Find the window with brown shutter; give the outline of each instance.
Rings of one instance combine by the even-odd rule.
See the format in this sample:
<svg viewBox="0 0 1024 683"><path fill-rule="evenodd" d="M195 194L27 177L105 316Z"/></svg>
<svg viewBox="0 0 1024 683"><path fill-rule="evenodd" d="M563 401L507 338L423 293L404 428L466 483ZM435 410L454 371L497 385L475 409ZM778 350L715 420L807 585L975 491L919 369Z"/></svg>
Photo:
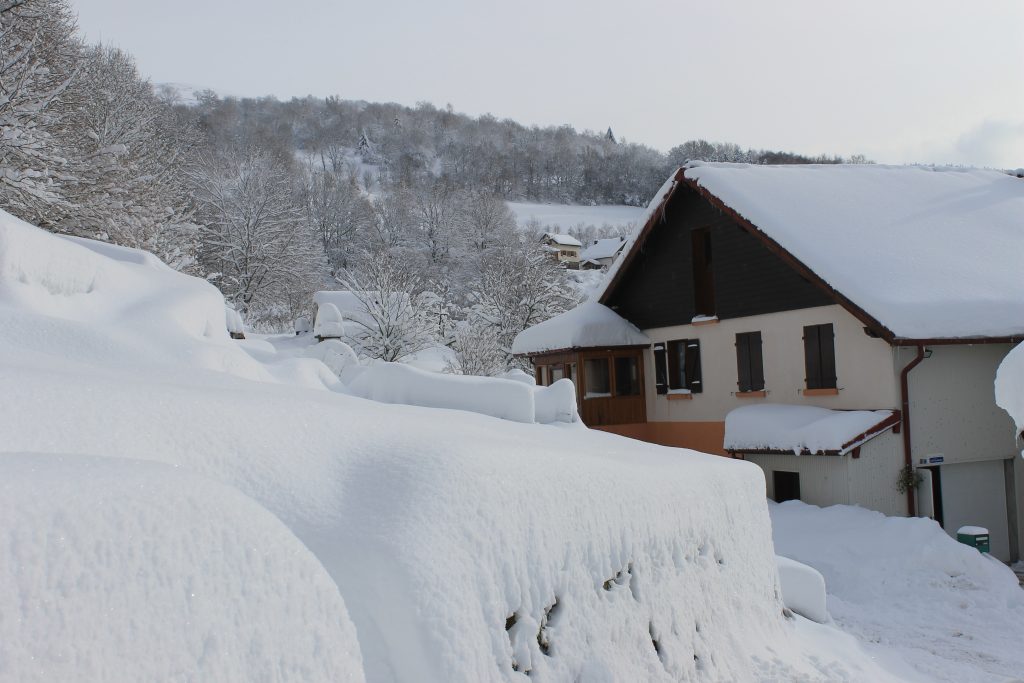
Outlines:
<svg viewBox="0 0 1024 683"><path fill-rule="evenodd" d="M740 333L736 334L736 344L738 379L738 392L762 391L765 387L763 365L761 332Z"/></svg>
<svg viewBox="0 0 1024 683"><path fill-rule="evenodd" d="M669 341L667 350L668 360L668 389L686 389L693 393L700 393L702 389L702 382L699 340L695 339Z"/></svg>
<svg viewBox="0 0 1024 683"><path fill-rule="evenodd" d="M836 388L837 384L834 345L834 332L832 324L804 326L804 338L806 385L806 389L815 389Z"/></svg>

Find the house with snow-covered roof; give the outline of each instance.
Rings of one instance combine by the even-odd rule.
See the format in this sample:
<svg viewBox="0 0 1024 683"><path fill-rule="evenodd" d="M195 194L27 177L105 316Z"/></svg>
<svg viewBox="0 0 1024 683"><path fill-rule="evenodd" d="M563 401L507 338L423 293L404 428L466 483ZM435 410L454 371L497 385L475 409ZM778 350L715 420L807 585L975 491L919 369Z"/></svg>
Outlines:
<svg viewBox="0 0 1024 683"><path fill-rule="evenodd" d="M580 256L581 262L580 267L586 269L596 269L605 268L611 265L621 252L625 244L625 239L621 237L611 237L613 238L595 239L582 251Z"/></svg>
<svg viewBox="0 0 1024 683"><path fill-rule="evenodd" d="M552 233L545 233L541 238L541 243L546 250L560 263L564 264L570 268L579 268L580 262L580 255L582 248L582 243L577 239L568 234Z"/></svg>
<svg viewBox="0 0 1024 683"><path fill-rule="evenodd" d="M694 163L676 172L657 193L624 255L610 267L596 301L650 340L638 352L643 398L641 411L590 411L587 401L620 399L615 384L618 351L575 337L581 418L590 426L649 441L751 460L763 468L768 496L778 500L797 498L816 505L857 504L883 513L931 516L953 533L962 524L985 526L991 531L993 554L1003 559L1018 558L1022 535L1017 513L1024 505L1024 474L1007 415L994 404L993 381L1000 362L1024 335L1024 284L1019 263L1024 250L1024 180L996 171L863 165L760 166ZM515 350L534 359L539 380L557 374L558 358L524 338Z"/></svg>

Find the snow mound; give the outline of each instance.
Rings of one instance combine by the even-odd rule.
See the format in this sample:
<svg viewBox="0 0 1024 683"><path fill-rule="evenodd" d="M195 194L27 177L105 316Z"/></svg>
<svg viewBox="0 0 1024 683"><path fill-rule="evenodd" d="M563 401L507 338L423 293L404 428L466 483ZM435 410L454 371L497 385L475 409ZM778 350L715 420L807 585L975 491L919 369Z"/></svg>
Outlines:
<svg viewBox="0 0 1024 683"><path fill-rule="evenodd" d="M174 365L184 362L196 367L262 380L270 379L265 369L237 347L228 334L224 299L218 290L204 280L178 273L147 252L91 240L53 235L0 210L0 343L41 356L46 354L68 360L76 359L107 366Z"/></svg>
<svg viewBox="0 0 1024 683"><path fill-rule="evenodd" d="M725 450L787 450L797 454L833 452L843 454L863 442L864 436L893 416L893 411L833 410L819 407L778 404L764 404L737 408L726 414L724 445Z"/></svg>
<svg viewBox="0 0 1024 683"><path fill-rule="evenodd" d="M364 680L356 633L340 593L314 555L276 518L233 488L165 465L119 458L0 454L0 546L5 548L0 572L0 679L21 681L202 680Z"/></svg>
<svg viewBox="0 0 1024 683"><path fill-rule="evenodd" d="M1003 360L998 369L995 381L995 387L996 403L1008 413L1014 421L1018 433L1024 430L1024 344L1018 344Z"/></svg>
<svg viewBox="0 0 1024 683"><path fill-rule="evenodd" d="M343 316L335 304L331 303L323 303L318 305L314 326L314 335L319 338L339 338L345 335Z"/></svg>
<svg viewBox="0 0 1024 683"><path fill-rule="evenodd" d="M825 577L828 593L828 611L837 624L866 643L878 643L880 651L895 649L928 680L958 682L1017 678L1024 669L1024 595L1014 574L1002 563L950 538L937 523L930 519L890 517L858 507L840 505L823 508L790 501L770 506L776 552L815 568Z"/></svg>
<svg viewBox="0 0 1024 683"><path fill-rule="evenodd" d="M776 555L775 559L779 574L780 585L784 604L794 612L819 623L826 623L828 619L825 582L820 572L809 566L786 557Z"/></svg>
<svg viewBox="0 0 1024 683"><path fill-rule="evenodd" d="M344 377L346 370L359 367L359 360L353 349L347 344L337 339L325 339L324 341L307 347L304 355L309 358L314 358L322 362L340 379Z"/></svg>
<svg viewBox="0 0 1024 683"><path fill-rule="evenodd" d="M651 344L650 339L635 326L602 304L594 302L585 302L579 306L520 332L513 341L512 350L513 354L526 354L557 350L596 347L638 346Z"/></svg>

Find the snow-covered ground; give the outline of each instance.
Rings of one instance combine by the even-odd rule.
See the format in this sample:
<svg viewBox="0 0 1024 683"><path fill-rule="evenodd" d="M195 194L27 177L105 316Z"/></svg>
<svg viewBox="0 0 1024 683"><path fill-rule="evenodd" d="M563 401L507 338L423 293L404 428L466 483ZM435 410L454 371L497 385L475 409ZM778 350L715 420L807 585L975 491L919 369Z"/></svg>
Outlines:
<svg viewBox="0 0 1024 683"><path fill-rule="evenodd" d="M579 225L599 227L607 226L620 227L627 233L629 228L635 227L637 222L645 213L645 208L622 205L599 205L595 206L560 204L547 204L516 202L507 202L519 225L523 225L532 219L538 221L542 227L550 226L559 228L563 233Z"/></svg>
<svg viewBox="0 0 1024 683"><path fill-rule="evenodd" d="M304 340L246 340L228 339L223 299L205 282L177 274L140 252L54 237L0 214L0 509L0 680L296 680L507 681L628 680L893 680L839 630L783 615L760 471L752 464L668 449L567 425L524 424L464 411L388 404L356 398L324 363L301 352Z"/></svg>
<svg viewBox="0 0 1024 683"><path fill-rule="evenodd" d="M796 501L770 505L776 552L812 566L823 574L826 583L828 611L837 625L860 641L875 656L892 668L898 660L911 665L916 680L958 683L1019 680L1024 673L1024 595L1013 572L998 561L950 538L933 520L889 517L857 507L838 505L822 509Z"/></svg>
<svg viewBox="0 0 1024 683"><path fill-rule="evenodd" d="M886 579L895 550L864 553L879 584L863 588L814 548L788 544L778 513L774 548L761 470L749 463L650 445L564 423L518 422L461 410L381 403L357 397L302 336L232 341L226 333L224 301L208 283L177 274L141 252L51 236L0 213L0 510L0 680L621 681L876 681L921 680L899 656L929 672L918 650L932 623L948 624L962 602L973 639L954 651L955 634L938 634L961 680L980 680L1017 662L1007 648L1021 614L998 569L953 543L919 538L927 592ZM836 621L865 643L831 625L785 614L774 555L775 549L824 573ZM869 615L889 613L904 597L920 624L875 625ZM894 651L870 643L906 626L910 643ZM330 362L347 370L352 360L339 350ZM863 589L866 608L852 609Z"/></svg>

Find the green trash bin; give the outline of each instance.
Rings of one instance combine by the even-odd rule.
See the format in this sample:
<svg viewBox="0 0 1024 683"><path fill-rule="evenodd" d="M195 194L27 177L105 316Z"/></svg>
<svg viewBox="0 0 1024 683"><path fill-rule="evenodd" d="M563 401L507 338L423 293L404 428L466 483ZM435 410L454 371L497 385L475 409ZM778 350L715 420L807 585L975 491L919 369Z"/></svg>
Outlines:
<svg viewBox="0 0 1024 683"><path fill-rule="evenodd" d="M983 553L989 553L990 549L988 528L974 526L964 526L957 530L957 540L962 543L975 548Z"/></svg>

